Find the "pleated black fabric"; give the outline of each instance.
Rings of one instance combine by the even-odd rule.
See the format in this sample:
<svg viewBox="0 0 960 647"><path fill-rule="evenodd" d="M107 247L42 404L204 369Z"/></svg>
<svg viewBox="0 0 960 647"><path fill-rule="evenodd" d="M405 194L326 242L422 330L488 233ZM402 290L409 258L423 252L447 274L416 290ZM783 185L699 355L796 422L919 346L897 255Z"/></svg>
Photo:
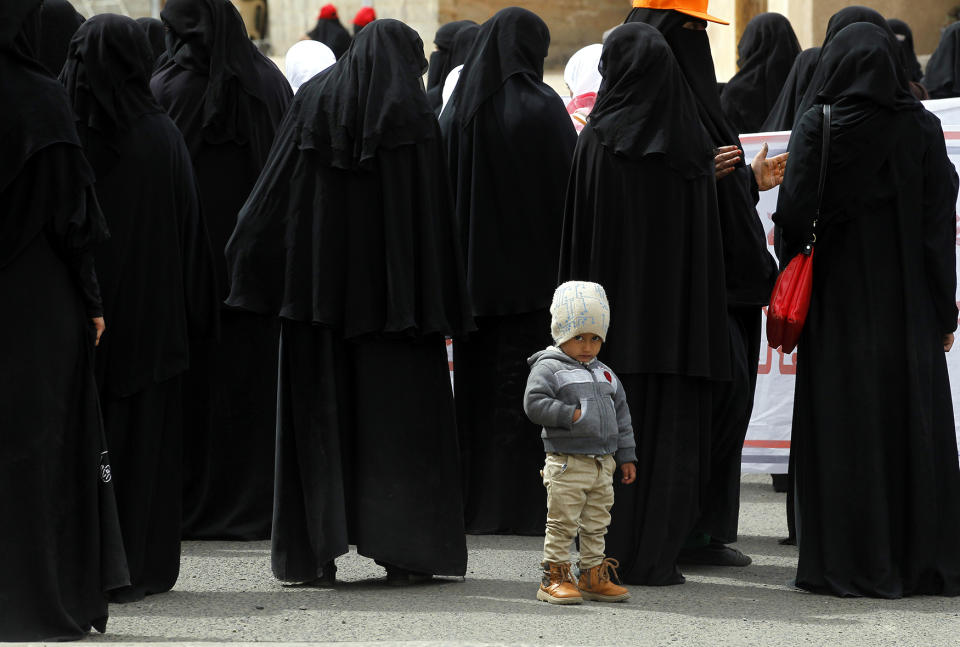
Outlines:
<svg viewBox="0 0 960 647"><path fill-rule="evenodd" d="M96 353L96 368L108 443L112 449L121 525L131 573L131 587L112 593L115 600L129 601L172 589L179 570L181 498L180 480L182 420L179 377L190 365L190 340L208 340L216 338L219 308L208 236L201 217L192 164L181 133L155 100L148 87L154 60L145 33L132 19L111 14L93 16L75 33L61 77L77 115L82 141L97 179L95 189L113 237L95 252L108 328Z"/></svg>
<svg viewBox="0 0 960 647"><path fill-rule="evenodd" d="M567 194L559 280L590 280L604 284L615 322L604 344L604 357L622 378L634 418L638 449L638 482L619 489L607 545L608 554L619 560L624 581L654 585L680 583L675 561L699 514L710 446L710 379L730 379L730 364L722 246L710 139L699 123L696 102L662 34L647 23L629 23L615 30L605 42L600 64L604 78L589 122L580 134ZM659 87L657 94L644 91L648 87Z"/></svg>
<svg viewBox="0 0 960 647"><path fill-rule="evenodd" d="M914 42L912 31L907 23L898 19L887 19L888 25L897 37L903 59L906 66L909 80L913 82L920 82L923 77L923 69L915 53Z"/></svg>
<svg viewBox="0 0 960 647"><path fill-rule="evenodd" d="M67 0L44 0L41 12L41 35L37 57L54 77L59 74L66 59L68 46L73 35L84 21L84 17L78 13L72 4Z"/></svg>
<svg viewBox="0 0 960 647"><path fill-rule="evenodd" d="M92 189L93 174L79 147L66 94L35 57L40 20L40 0L12 0L0 6L0 85L5 99L0 104L4 136L0 141L3 249L0 261L0 292L9 311L18 315L0 320L0 333L18 341L9 345L0 364L0 484L0 514L6 523L0 537L0 642L80 639L93 627L104 632L108 616L106 592L129 583L92 367L94 335L90 317L103 314L90 249L108 235ZM6 234L15 233L14 244L7 246Z"/></svg>
<svg viewBox="0 0 960 647"><path fill-rule="evenodd" d="M428 100L434 112L438 113L442 105L442 91L444 83L451 69L463 63L465 56L457 62L453 62L453 48L460 31L469 26L477 27L475 22L468 20L450 22L440 27L436 33L434 42L437 48L430 56L428 72L427 89Z"/></svg>
<svg viewBox="0 0 960 647"><path fill-rule="evenodd" d="M960 55L960 23L953 23L944 30L939 44L927 64L926 73L923 79L923 84L927 89L932 99L950 98L960 96Z"/></svg>
<svg viewBox="0 0 960 647"><path fill-rule="evenodd" d="M738 46L738 72L725 84L721 97L721 103L725 117L737 133L751 133L760 131L764 121L778 98L801 50L799 42L788 19L778 13L764 13L755 17L747 24Z"/></svg>
<svg viewBox="0 0 960 647"><path fill-rule="evenodd" d="M277 451L277 474L272 549L273 573L281 581L303 582L317 578L326 564L356 545L359 553L386 565L434 575L464 576L467 556L464 534L462 502L457 484L460 478L454 411L444 342L438 334L420 340L384 339L343 340L336 331L285 319L283 323ZM385 384L394 369L398 379Z"/></svg>
<svg viewBox="0 0 960 647"><path fill-rule="evenodd" d="M147 17L137 18L136 21L144 31L150 43L155 63L159 60L166 51L165 37L163 23L158 19Z"/></svg>
<svg viewBox="0 0 960 647"><path fill-rule="evenodd" d="M455 343L455 354L478 359L455 367L457 382L476 386L457 390L458 423L465 454L474 457L466 467L467 532L542 534L545 497L538 475L543 459L542 446L527 440L540 434L522 412L522 396L529 368L525 359L549 343L549 317L545 314L555 290L562 222L563 194L577 137L562 100L543 80L543 61L549 46L549 31L541 19L526 9L511 8L500 11L482 26L466 60L459 83L440 119L454 188L461 247L467 263L467 279L480 332L475 338ZM481 506L474 501L490 499L484 491L491 481L500 481L504 499ZM482 512L482 508L502 510L522 502L525 507L496 518ZM508 342L499 331L509 331L514 338ZM475 342L485 353L467 347ZM523 455L509 455L521 448Z"/></svg>
<svg viewBox="0 0 960 647"><path fill-rule="evenodd" d="M819 68L826 80L817 100L833 103L833 116L827 181L818 226L813 295L798 354L793 430L799 544L798 587L843 596L897 597L920 594L960 595L960 480L949 382L941 337L957 328L955 210L958 178L946 152L939 121L909 97L908 85L886 33L870 25L854 25L841 31L824 51ZM775 221L783 227L784 261L808 234L818 178L823 122L817 105L800 118L790 140L791 160L781 191Z"/></svg>
<svg viewBox="0 0 960 647"><path fill-rule="evenodd" d="M327 45L338 59L346 52L352 42L352 38L347 30L343 26L337 16L330 18L318 18L317 22L313 29L307 34L311 39Z"/></svg>
<svg viewBox="0 0 960 647"><path fill-rule="evenodd" d="M764 132L774 132L790 130L793 125L797 109L813 75L820 53L820 47L812 47L804 50L797 56L777 99L771 108L760 129Z"/></svg>
<svg viewBox="0 0 960 647"><path fill-rule="evenodd" d="M293 95L288 82L274 64L258 52L248 37L239 14L228 0L169 0L161 15L167 27L168 59L154 72L150 89L184 135L197 179L202 213L207 225L214 257L220 299L225 298L230 288L223 251L241 209L267 159L275 132ZM276 381L279 325L269 317L238 313L223 317L220 344L197 343L191 348L192 368L184 377L184 534L189 538L264 539L270 533L272 462L263 458L271 455L275 441Z"/></svg>
<svg viewBox="0 0 960 647"><path fill-rule="evenodd" d="M270 161L242 212L226 252L233 279L229 304L283 319L273 539L273 573L284 581L309 581L320 575L327 563L356 543L360 553L388 565L431 574L463 575L466 565L457 437L443 336L461 335L473 327L455 230L439 132L419 79L427 67L418 35L399 21L382 18L365 27L341 61L301 87L279 133Z"/></svg>
<svg viewBox="0 0 960 647"><path fill-rule="evenodd" d="M766 236L755 206L759 198L757 183L750 166L740 163L734 172L716 182L717 200L721 231L727 307L739 317L754 321L768 301L777 273L777 265L767 249ZM759 354L759 338L745 338L741 325L718 325L729 337L727 347L733 350L746 346L746 353L726 352L731 362L731 383L713 382L713 401L725 400L742 403L739 411L716 409L709 432L708 462L700 462L701 482L710 474L717 475L710 487L738 494L740 453L746 434L754 395ZM705 31L684 29L683 25L690 17L672 10L634 9L627 20L649 22L662 32L695 96L701 123L706 129L715 147L739 143L738 136L722 114L708 38ZM715 508L710 506L736 506L740 496L732 495L724 498L704 498L698 511L701 527L713 525L709 520L737 518L734 507ZM717 532L729 537L732 533L727 529ZM724 484L719 483L720 474L725 475Z"/></svg>

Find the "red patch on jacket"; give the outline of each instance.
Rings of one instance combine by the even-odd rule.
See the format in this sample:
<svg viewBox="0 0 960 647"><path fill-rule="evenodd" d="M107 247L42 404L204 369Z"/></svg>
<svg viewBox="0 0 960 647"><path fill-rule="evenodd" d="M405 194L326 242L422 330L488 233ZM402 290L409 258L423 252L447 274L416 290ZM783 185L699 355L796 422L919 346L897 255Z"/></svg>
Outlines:
<svg viewBox="0 0 960 647"><path fill-rule="evenodd" d="M608 382L612 383L612 376L609 371L604 371L604 376L608 381Z"/></svg>

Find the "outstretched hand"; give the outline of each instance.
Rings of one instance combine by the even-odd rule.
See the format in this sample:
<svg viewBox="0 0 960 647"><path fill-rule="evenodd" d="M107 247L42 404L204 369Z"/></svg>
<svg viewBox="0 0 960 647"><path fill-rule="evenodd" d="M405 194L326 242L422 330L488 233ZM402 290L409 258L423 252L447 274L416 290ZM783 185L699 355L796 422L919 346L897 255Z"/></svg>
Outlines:
<svg viewBox="0 0 960 647"><path fill-rule="evenodd" d="M789 152L767 159L767 155L769 148L768 144L765 142L751 164L759 190L764 191L777 187L782 183L786 167L787 160Z"/></svg>

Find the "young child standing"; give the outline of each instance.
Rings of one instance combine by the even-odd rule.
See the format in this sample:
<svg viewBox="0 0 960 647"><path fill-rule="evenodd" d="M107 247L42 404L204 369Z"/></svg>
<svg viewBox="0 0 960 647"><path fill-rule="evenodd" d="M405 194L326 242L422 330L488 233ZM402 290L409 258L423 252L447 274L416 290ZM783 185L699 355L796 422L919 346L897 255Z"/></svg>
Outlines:
<svg viewBox="0 0 960 647"><path fill-rule="evenodd" d="M524 410L531 421L543 427L542 436L547 459L542 473L548 508L544 547L543 576L537 599L556 604L580 604L583 599L610 602L629 599L629 591L610 580L616 578L617 561L605 557L605 535L611 518L610 511L614 501L613 474L619 462L624 485L636 480L635 443L625 392L611 369L596 359L610 323L610 311L604 288L596 283L569 281L556 289L551 307L551 331L555 345L537 353L528 360L531 367L524 398ZM580 540L579 581L574 580L571 572L570 547L579 530Z"/></svg>

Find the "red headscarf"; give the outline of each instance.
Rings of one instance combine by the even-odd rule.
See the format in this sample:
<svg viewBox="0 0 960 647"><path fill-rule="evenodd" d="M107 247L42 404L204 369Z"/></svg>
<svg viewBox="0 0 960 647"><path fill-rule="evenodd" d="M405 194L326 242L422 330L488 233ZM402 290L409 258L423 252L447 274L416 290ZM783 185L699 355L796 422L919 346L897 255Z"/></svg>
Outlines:
<svg viewBox="0 0 960 647"><path fill-rule="evenodd" d="M353 24L359 27L363 27L376 19L376 13L372 7L362 7L357 13L353 21Z"/></svg>

